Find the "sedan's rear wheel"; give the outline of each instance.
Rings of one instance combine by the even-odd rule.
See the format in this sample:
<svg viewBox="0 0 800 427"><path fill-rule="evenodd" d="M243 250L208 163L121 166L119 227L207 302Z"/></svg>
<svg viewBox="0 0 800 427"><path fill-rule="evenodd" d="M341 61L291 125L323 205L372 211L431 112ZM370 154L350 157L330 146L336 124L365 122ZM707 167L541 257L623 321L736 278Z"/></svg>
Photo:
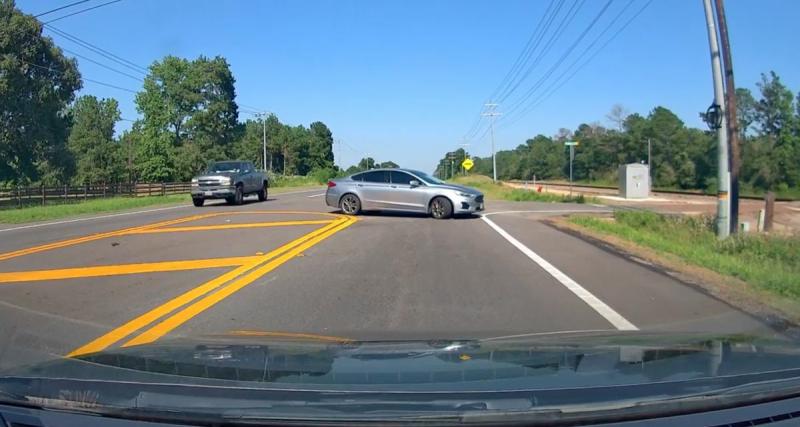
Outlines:
<svg viewBox="0 0 800 427"><path fill-rule="evenodd" d="M453 213L453 207L451 202L447 198L443 197L435 197L431 203L431 215L436 219L446 219L451 217Z"/></svg>
<svg viewBox="0 0 800 427"><path fill-rule="evenodd" d="M350 215L357 215L361 210L361 206L360 199L356 195L352 194L346 194L341 198L340 203L340 208L343 213Z"/></svg>
<svg viewBox="0 0 800 427"><path fill-rule="evenodd" d="M267 184L264 182L261 189L258 193L258 200L262 202L267 200L268 196Z"/></svg>

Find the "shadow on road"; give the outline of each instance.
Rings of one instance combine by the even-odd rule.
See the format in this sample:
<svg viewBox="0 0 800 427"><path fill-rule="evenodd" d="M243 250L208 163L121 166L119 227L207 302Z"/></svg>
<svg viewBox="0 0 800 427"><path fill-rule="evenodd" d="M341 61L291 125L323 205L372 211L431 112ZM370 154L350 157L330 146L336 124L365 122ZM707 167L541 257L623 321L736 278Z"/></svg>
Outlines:
<svg viewBox="0 0 800 427"><path fill-rule="evenodd" d="M215 208L228 207L236 207L237 205L228 204L224 199L215 199L211 200L206 200L206 201L203 207ZM255 199L247 199L243 200L242 206L247 206L245 205L264 203L259 201L260 200L253 198ZM267 202L276 200L278 199L272 198L268 198Z"/></svg>
<svg viewBox="0 0 800 427"><path fill-rule="evenodd" d="M430 215L422 213L390 211L363 211L357 216L366 217L402 218L433 219ZM479 219L479 215L469 214L459 214L454 216L450 219L459 220ZM329 213L342 214L340 210L336 209L334 210L330 210Z"/></svg>

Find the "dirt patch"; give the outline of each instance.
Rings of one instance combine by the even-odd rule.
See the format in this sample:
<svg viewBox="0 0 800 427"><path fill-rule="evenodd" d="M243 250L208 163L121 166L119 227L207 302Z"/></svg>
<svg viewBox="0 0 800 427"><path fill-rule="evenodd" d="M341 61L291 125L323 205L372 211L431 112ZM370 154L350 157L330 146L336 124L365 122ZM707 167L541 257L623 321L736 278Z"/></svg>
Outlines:
<svg viewBox="0 0 800 427"><path fill-rule="evenodd" d="M668 275L736 308L752 315L779 331L791 337L800 338L800 303L786 298L782 298L754 288L742 280L721 274L706 268L689 264L675 255L664 253L642 246L619 237L598 232L569 222L566 217L556 217L543 220L546 224L632 261Z"/></svg>

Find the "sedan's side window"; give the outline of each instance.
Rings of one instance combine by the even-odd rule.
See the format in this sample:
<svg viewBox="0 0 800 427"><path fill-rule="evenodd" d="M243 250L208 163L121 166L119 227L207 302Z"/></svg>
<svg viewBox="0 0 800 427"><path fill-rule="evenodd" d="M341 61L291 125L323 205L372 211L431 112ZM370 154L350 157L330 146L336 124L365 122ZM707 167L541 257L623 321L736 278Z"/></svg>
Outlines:
<svg viewBox="0 0 800 427"><path fill-rule="evenodd" d="M357 174L352 176L351 179L355 181L364 181L364 175L366 174L360 173L362 174Z"/></svg>
<svg viewBox="0 0 800 427"><path fill-rule="evenodd" d="M391 174L391 180L392 184L409 185L411 180L415 180L417 179L407 173L396 171L391 171L390 176Z"/></svg>
<svg viewBox="0 0 800 427"><path fill-rule="evenodd" d="M368 182L379 183L389 183L389 175L387 171L371 171L363 174L364 178L364 181Z"/></svg>

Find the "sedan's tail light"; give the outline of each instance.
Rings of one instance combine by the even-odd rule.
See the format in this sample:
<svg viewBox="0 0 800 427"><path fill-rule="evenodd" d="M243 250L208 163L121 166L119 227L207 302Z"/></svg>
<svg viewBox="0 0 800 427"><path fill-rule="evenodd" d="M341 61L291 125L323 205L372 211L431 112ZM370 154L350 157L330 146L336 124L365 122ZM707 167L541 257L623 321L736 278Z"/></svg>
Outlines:
<svg viewBox="0 0 800 427"><path fill-rule="evenodd" d="M332 181L328 181L327 186L327 188L331 188L336 186L336 183Z"/></svg>

